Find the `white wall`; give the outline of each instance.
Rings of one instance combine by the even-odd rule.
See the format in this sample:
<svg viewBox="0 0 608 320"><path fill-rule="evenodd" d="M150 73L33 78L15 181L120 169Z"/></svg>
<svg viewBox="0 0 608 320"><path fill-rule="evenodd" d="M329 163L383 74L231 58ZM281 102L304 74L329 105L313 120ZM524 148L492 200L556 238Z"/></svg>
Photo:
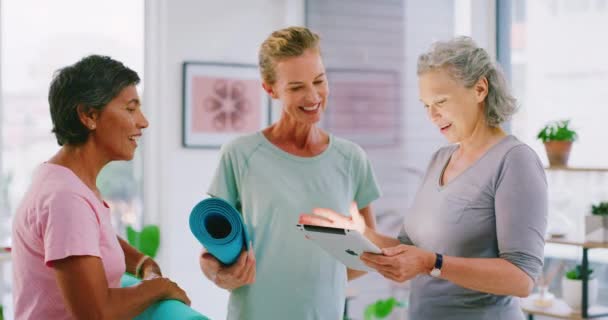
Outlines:
<svg viewBox="0 0 608 320"><path fill-rule="evenodd" d="M188 224L189 213L194 205L203 198L218 162L218 150L183 149L181 144L182 90L181 63L186 60L245 63L256 64L257 47L272 30L303 21L303 2L298 0L224 0L220 1L204 0L151 0L146 3L146 54L144 99L145 111L151 123L144 136L145 180L144 189L146 212L146 223L159 223L161 230L161 246L159 258L163 271L185 289L192 301L192 306L213 319L225 319L228 293L217 288L203 277L198 265L198 257L201 247L190 232Z"/></svg>
<svg viewBox="0 0 608 320"><path fill-rule="evenodd" d="M428 0L423 2L413 1L405 1L405 44L404 91L403 95L405 110L403 114L405 126L405 154L408 165L424 171L433 152L447 142L437 129L428 119L418 94L418 81L416 73L417 57L422 53L427 51L433 41L447 40L460 35L464 35L472 37L480 47L485 48L491 56L495 56L496 47L495 8L495 0Z"/></svg>

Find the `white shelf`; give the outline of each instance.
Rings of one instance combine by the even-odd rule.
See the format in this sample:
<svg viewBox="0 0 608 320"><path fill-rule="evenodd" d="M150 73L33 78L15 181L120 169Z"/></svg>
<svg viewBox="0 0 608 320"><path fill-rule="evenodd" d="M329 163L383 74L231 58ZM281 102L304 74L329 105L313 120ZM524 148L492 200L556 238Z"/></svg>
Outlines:
<svg viewBox="0 0 608 320"><path fill-rule="evenodd" d="M566 237L562 238L550 238L546 239L546 243L551 243L567 245L576 246L586 248L603 248L608 249L608 243L594 242L585 241L581 239L573 239Z"/></svg>
<svg viewBox="0 0 608 320"><path fill-rule="evenodd" d="M601 172L608 173L608 168L603 168L583 167L546 167L545 170L552 171L561 171L582 172Z"/></svg>
<svg viewBox="0 0 608 320"><path fill-rule="evenodd" d="M520 300L523 311L528 314L552 317L559 319L585 319L582 316L580 311L574 311L562 300L557 298L553 300L553 304L549 307L539 307L535 305L533 299L536 297L532 296ZM608 313L608 307L599 305L589 307L589 315ZM598 317L592 319L604 320L608 320L608 316Z"/></svg>
<svg viewBox="0 0 608 320"><path fill-rule="evenodd" d="M582 256L582 247L593 248L600 248L600 250L593 250L589 251L589 262L594 263L603 263L608 264L608 250L604 250L607 244L587 243L586 244L582 241L573 241L568 238L552 238L546 240L545 250L544 251L545 257L549 257L563 259L579 261Z"/></svg>

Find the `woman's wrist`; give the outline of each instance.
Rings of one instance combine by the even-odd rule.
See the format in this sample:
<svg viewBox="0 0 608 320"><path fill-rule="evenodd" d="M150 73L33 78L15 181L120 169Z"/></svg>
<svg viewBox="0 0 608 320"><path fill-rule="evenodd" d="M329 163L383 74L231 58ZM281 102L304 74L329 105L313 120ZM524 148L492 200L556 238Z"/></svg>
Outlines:
<svg viewBox="0 0 608 320"><path fill-rule="evenodd" d="M141 255L143 256L139 259L135 269L135 276L143 279L144 278L148 277L150 273L154 273L158 276L162 276L160 268L152 258L146 255Z"/></svg>
<svg viewBox="0 0 608 320"><path fill-rule="evenodd" d="M148 258L144 263L142 267L142 275L144 278L157 277L162 277L162 273L160 268L158 264L151 258Z"/></svg>
<svg viewBox="0 0 608 320"><path fill-rule="evenodd" d="M134 275L137 277L141 277L141 272L142 274L144 264L150 257L146 255L141 255L137 262L135 266Z"/></svg>
<svg viewBox="0 0 608 320"><path fill-rule="evenodd" d="M428 251L424 251L423 268L423 269L420 273L429 275L428 274L434 269L436 260L436 254L433 252Z"/></svg>

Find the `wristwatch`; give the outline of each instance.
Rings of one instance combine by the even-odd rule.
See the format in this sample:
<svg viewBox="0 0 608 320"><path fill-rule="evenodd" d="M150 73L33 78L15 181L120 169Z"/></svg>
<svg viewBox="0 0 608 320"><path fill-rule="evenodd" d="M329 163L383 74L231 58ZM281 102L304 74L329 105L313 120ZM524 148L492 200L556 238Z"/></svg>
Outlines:
<svg viewBox="0 0 608 320"><path fill-rule="evenodd" d="M443 262L443 258L442 254L436 253L436 259L434 268L431 270L430 275L434 277L440 277L441 275L441 270Z"/></svg>

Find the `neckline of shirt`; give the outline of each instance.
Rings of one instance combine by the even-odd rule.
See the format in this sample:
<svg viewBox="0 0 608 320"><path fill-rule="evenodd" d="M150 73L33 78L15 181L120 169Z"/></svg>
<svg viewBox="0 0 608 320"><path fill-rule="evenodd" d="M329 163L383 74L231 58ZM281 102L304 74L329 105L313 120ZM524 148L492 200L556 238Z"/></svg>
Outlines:
<svg viewBox="0 0 608 320"><path fill-rule="evenodd" d="M328 133L329 143L326 149L322 152L315 156L309 157L298 156L285 151L272 143L271 141L267 139L263 133L260 130L257 134L258 136L263 142L272 152L282 157L292 160L303 162L314 162L318 161L323 158L329 154L333 146L334 139L333 135Z"/></svg>

